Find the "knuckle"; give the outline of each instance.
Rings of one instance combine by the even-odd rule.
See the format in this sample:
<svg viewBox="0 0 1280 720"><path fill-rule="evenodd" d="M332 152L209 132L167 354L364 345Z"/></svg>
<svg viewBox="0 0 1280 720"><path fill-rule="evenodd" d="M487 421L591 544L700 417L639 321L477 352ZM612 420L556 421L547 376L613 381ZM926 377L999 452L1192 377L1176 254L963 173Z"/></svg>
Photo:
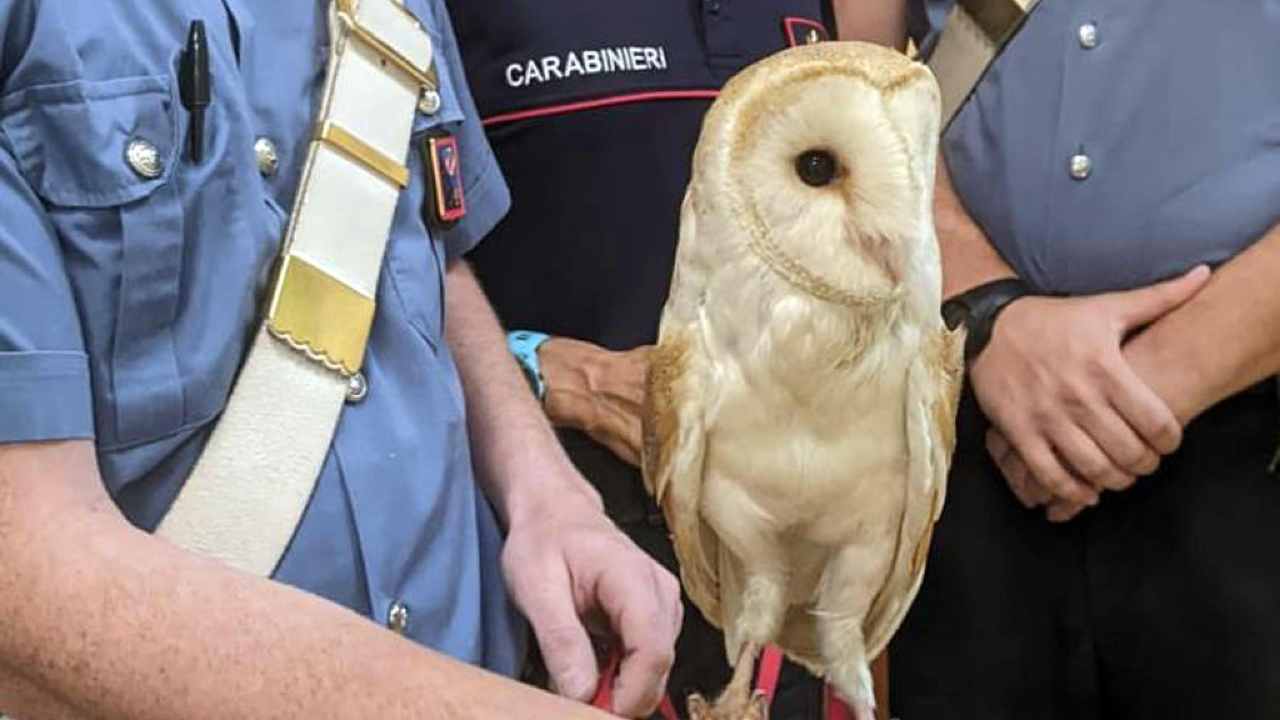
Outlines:
<svg viewBox="0 0 1280 720"><path fill-rule="evenodd" d="M1035 505L1042 505L1051 501L1053 496L1047 489L1037 483L1031 483L1029 491L1030 497Z"/></svg>
<svg viewBox="0 0 1280 720"><path fill-rule="evenodd" d="M1053 403L1045 399L1039 399L1031 407L1027 417L1027 424L1033 427L1042 428L1051 426L1057 422L1060 416L1060 406Z"/></svg>
<svg viewBox="0 0 1280 720"><path fill-rule="evenodd" d="M574 648L581 631L562 624L539 626L537 622L533 622L539 645L544 653L551 658L564 658Z"/></svg>
<svg viewBox="0 0 1280 720"><path fill-rule="evenodd" d="M1089 480L1097 481L1104 480L1113 474L1111 465L1101 457L1090 455L1081 461L1076 467L1078 474Z"/></svg>
<svg viewBox="0 0 1280 720"><path fill-rule="evenodd" d="M1128 475L1144 475L1152 473L1158 465L1158 456L1144 447L1127 451L1117 464Z"/></svg>
<svg viewBox="0 0 1280 720"><path fill-rule="evenodd" d="M1126 443L1124 448L1117 453L1119 465L1124 468L1132 472L1140 471L1149 461L1154 456L1146 448L1139 444L1133 443Z"/></svg>
<svg viewBox="0 0 1280 720"><path fill-rule="evenodd" d="M1118 491L1125 490L1133 486L1136 482L1136 476L1131 474L1121 474L1116 480L1114 484L1110 489Z"/></svg>
<svg viewBox="0 0 1280 720"><path fill-rule="evenodd" d="M985 447L990 455L994 458L999 458L1002 454L1002 448L998 436L994 430L989 430L985 437Z"/></svg>
<svg viewBox="0 0 1280 720"><path fill-rule="evenodd" d="M670 670L674 663L674 650L664 645L639 652L637 658L638 667L645 675L655 678L664 677Z"/></svg>
<svg viewBox="0 0 1280 720"><path fill-rule="evenodd" d="M1118 469L1112 469L1098 478L1096 487L1100 487L1109 490L1120 490L1126 488L1130 481L1131 475Z"/></svg>
<svg viewBox="0 0 1280 720"><path fill-rule="evenodd" d="M1008 484L1017 499L1024 507L1029 509L1034 506L1033 495L1023 483L1008 480Z"/></svg>
<svg viewBox="0 0 1280 720"><path fill-rule="evenodd" d="M671 573L663 569L660 582L663 595L667 600L679 603L682 588L679 580Z"/></svg>
<svg viewBox="0 0 1280 720"><path fill-rule="evenodd" d="M1046 484L1055 495L1073 502L1089 502L1093 494L1081 484L1063 472L1057 472L1046 480Z"/></svg>
<svg viewBox="0 0 1280 720"><path fill-rule="evenodd" d="M1140 476L1150 475L1158 470L1160 463L1159 455L1153 452L1147 451L1143 451L1138 459L1133 463L1131 467L1135 475Z"/></svg>
<svg viewBox="0 0 1280 720"><path fill-rule="evenodd" d="M1091 379L1096 380L1109 377L1113 374L1113 361L1109 354L1101 352L1091 352L1084 357L1082 364L1082 368L1086 376Z"/></svg>
<svg viewBox="0 0 1280 720"><path fill-rule="evenodd" d="M1182 429L1175 420L1167 419L1158 423L1155 430L1155 439L1162 453L1167 454L1173 452L1180 445L1182 438Z"/></svg>

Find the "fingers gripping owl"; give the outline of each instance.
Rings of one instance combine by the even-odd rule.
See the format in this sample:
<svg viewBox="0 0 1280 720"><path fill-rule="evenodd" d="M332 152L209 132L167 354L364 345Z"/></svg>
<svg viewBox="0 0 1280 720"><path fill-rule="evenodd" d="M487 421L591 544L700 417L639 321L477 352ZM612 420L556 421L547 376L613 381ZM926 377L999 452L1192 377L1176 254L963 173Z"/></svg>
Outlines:
<svg viewBox="0 0 1280 720"><path fill-rule="evenodd" d="M948 331L941 320L941 262L932 219L932 197L940 118L938 86L928 69L887 48L842 41L792 48L751 66L730 81L705 118L683 207L677 259L648 378L644 426L643 476L672 530L685 588L704 615L724 631L735 677L714 705L690 697L691 716L719 720L757 720L767 715L763 698L750 695L750 670L763 645L774 644L833 687L860 720L873 720L875 695L868 660L887 646L920 586L932 528L942 508L962 372L962 335Z"/></svg>

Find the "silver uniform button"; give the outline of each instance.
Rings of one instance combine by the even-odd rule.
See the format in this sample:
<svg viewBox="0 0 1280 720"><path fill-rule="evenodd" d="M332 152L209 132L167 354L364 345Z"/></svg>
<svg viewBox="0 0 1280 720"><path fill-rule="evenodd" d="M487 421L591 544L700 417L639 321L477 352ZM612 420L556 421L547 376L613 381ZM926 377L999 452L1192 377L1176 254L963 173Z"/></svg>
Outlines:
<svg viewBox="0 0 1280 720"><path fill-rule="evenodd" d="M360 372L358 372L348 378L348 386L346 396L347 402L354 404L362 402L368 396L368 383L366 377Z"/></svg>
<svg viewBox="0 0 1280 720"><path fill-rule="evenodd" d="M271 140L265 137L259 137L254 144L254 149L259 170L263 177L272 177L276 172L279 165L279 157L277 148Z"/></svg>
<svg viewBox="0 0 1280 720"><path fill-rule="evenodd" d="M1098 43L1098 29L1096 25L1090 22L1080 26L1078 30L1078 37L1081 47L1085 49L1092 49L1096 47Z"/></svg>
<svg viewBox="0 0 1280 720"><path fill-rule="evenodd" d="M1092 168L1092 162L1089 156L1081 153L1072 156L1070 160L1070 173L1071 177L1077 180L1085 180L1090 176Z"/></svg>
<svg viewBox="0 0 1280 720"><path fill-rule="evenodd" d="M428 115L433 115L441 108L441 98L439 93L433 89L425 89L420 97L418 104L420 111Z"/></svg>
<svg viewBox="0 0 1280 720"><path fill-rule="evenodd" d="M135 138L130 141L126 148L126 161L134 172L144 179L154 179L162 176L163 170L160 154L155 145L145 139Z"/></svg>
<svg viewBox="0 0 1280 720"><path fill-rule="evenodd" d="M397 600L391 604L388 614L387 627L394 632L401 635L405 634L407 630L409 621L409 612L407 606Z"/></svg>

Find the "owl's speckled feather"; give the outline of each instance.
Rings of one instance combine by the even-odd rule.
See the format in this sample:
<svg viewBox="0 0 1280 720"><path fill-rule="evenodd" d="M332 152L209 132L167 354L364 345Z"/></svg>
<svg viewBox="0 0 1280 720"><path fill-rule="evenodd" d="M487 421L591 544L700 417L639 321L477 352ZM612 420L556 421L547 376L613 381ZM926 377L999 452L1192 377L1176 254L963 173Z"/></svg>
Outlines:
<svg viewBox="0 0 1280 720"><path fill-rule="evenodd" d="M866 659L882 651L907 611L922 578L930 534L943 502L961 374L961 336L947 332L940 319L941 267L932 220L932 191L939 126L938 88L928 69L888 49L861 43L823 43L784 51L747 68L728 83L704 121L681 218L681 241L650 372L645 417L644 473L647 487L662 506L673 534L685 589L708 619L725 630L728 654L742 666L764 644L777 643L794 659L828 680L865 720L875 698ZM797 176L796 159L805 152L828 153L838 169L828 183L814 187ZM714 717L737 718L748 705L741 671L734 682Z"/></svg>

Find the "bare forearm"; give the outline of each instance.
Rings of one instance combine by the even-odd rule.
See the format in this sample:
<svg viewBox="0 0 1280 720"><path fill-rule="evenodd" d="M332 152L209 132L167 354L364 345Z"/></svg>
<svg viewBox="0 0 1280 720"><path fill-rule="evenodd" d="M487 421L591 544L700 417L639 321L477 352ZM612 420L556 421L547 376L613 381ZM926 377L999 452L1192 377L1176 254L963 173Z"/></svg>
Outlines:
<svg viewBox="0 0 1280 720"><path fill-rule="evenodd" d="M448 342L455 356L465 391L469 428L478 478L500 513L508 521L523 502L554 496L560 489L579 492L599 503L596 492L571 472L554 474L566 488L533 488L519 487L519 480L535 474L529 470L547 462L569 463L543 412L506 347L501 327L474 275L465 262L457 261L448 267L446 282L446 321ZM536 473L537 477L545 479L553 474Z"/></svg>
<svg viewBox="0 0 1280 720"><path fill-rule="evenodd" d="M62 699L51 694L39 687L23 676L6 667L0 667L0 713L6 713L15 720L90 720L91 716L80 711L69 705Z"/></svg>
<svg viewBox="0 0 1280 720"><path fill-rule="evenodd" d="M78 712L86 716L136 719L331 716L396 718L601 717L548 695L429 652L327 601L264 579L248 576L185 552L127 525L101 490L90 445L79 443L69 446L0 446L0 567L0 659L16 673L14 706L1 708L19 718L40 718L50 709ZM97 493L85 489L98 482Z"/></svg>
<svg viewBox="0 0 1280 720"><path fill-rule="evenodd" d="M937 178L935 194L935 220L943 267L943 298L950 297L983 283L1017 274L993 247L984 232L971 217L953 188L944 155L940 153L937 164Z"/></svg>
<svg viewBox="0 0 1280 720"><path fill-rule="evenodd" d="M1200 293L1180 308L1160 319L1128 343L1124 351L1137 371L1185 423L1224 398L1280 372L1280 264L1280 228L1273 228L1261 241L1220 268Z"/></svg>
<svg viewBox="0 0 1280 720"><path fill-rule="evenodd" d="M839 39L873 42L902 50L906 49L906 3L902 0L834 0L833 7L837 21Z"/></svg>

